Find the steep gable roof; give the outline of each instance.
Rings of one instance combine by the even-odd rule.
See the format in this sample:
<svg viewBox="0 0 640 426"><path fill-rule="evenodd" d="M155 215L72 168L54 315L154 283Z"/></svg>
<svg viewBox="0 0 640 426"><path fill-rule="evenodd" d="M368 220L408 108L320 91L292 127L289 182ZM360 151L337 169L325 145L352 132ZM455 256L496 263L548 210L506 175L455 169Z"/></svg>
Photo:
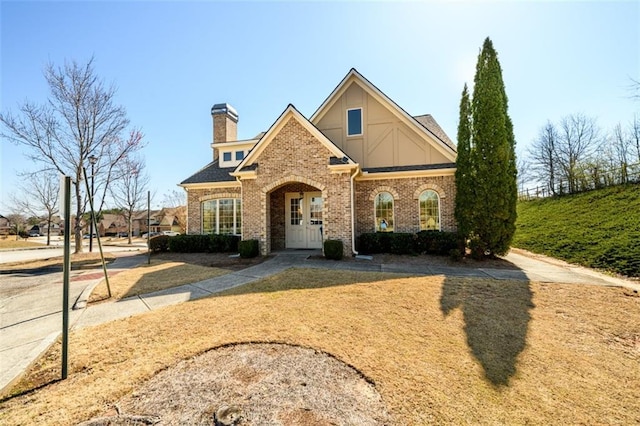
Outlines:
<svg viewBox="0 0 640 426"><path fill-rule="evenodd" d="M288 121L291 117L296 120L331 152L333 156L340 158L347 158L347 162L351 164L355 164L344 152L331 141L312 123L305 117L290 103L283 112L239 165L235 169L235 173L249 169L255 162L263 151Z"/></svg>
<svg viewBox="0 0 640 426"><path fill-rule="evenodd" d="M310 122L317 124L349 87L353 83L357 84L371 96L382 104L387 106L390 111L411 128L412 128L419 134L425 134L435 141L434 147L450 160L455 162L456 150L455 146L437 124L433 118L419 120L409 114L362 75L353 67L349 72L325 100L311 117ZM446 138L441 138L442 134Z"/></svg>
<svg viewBox="0 0 640 426"><path fill-rule="evenodd" d="M229 174L234 171L235 167L219 168L219 160L215 160L191 176L180 183L180 185L191 184L214 182L230 182L235 181L235 178Z"/></svg>
<svg viewBox="0 0 640 426"><path fill-rule="evenodd" d="M435 135L442 141L447 145L454 150L456 150L456 145L455 145L436 121L431 114L423 114L425 115L416 116L412 117L428 130Z"/></svg>

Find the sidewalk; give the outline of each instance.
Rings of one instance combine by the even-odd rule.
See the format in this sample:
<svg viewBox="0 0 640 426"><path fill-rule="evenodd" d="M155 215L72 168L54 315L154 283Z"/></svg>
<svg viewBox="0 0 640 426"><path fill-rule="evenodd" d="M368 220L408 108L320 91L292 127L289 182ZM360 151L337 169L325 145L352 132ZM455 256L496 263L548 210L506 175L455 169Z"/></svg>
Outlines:
<svg viewBox="0 0 640 426"><path fill-rule="evenodd" d="M253 282L278 273L292 267L380 272L391 272L420 275L438 275L489 278L501 280L523 280L554 283L566 283L621 287L629 288L640 292L640 283L620 279L553 259L519 250L514 250L504 258L520 269L471 268L422 265L409 265L398 263L377 264L366 260L357 260L353 262L328 261L308 258L320 252L289 252L277 254L273 259L237 272L194 283L120 300L115 302L100 304L87 308L75 324L73 328L81 328L131 316L167 306L209 296L227 289Z"/></svg>
<svg viewBox="0 0 640 426"><path fill-rule="evenodd" d="M501 280L522 280L555 283L566 283L624 287L640 292L640 283L620 279L556 260L514 249L505 259L520 269L469 268L457 267L431 266L427 264L411 265L397 263L377 264L367 260L358 260L351 262L330 261L310 258L320 252L294 251L277 254L271 259L260 264L233 273L194 283L116 301L86 306L86 301L92 289L97 285L101 278L88 282L84 290L76 302L70 318L71 328L76 329L95 325L140 314L167 306L205 297L224 290L250 283L281 272L292 267L379 272L393 272L420 275L438 275L489 278ZM18 362L11 370L10 374L3 374L0 378L0 392L17 379L41 353L45 351L58 337L60 333L52 333L44 339ZM115 272L119 270L128 269L146 261L146 256L132 256L119 259L110 266L109 270Z"/></svg>

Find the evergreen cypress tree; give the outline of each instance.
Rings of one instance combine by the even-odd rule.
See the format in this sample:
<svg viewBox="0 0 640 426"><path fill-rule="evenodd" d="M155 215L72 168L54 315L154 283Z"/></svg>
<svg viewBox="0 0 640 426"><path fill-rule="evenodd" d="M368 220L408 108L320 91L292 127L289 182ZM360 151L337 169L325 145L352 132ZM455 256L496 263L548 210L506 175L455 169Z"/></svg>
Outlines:
<svg viewBox="0 0 640 426"><path fill-rule="evenodd" d="M472 127L471 116L471 107L468 89L465 82L460 103L460 112L457 136L457 155L455 179L456 186L455 218L457 223L458 231L466 240L469 236L473 228L474 195L473 192L473 174L471 160L471 131Z"/></svg>
<svg viewBox="0 0 640 426"><path fill-rule="evenodd" d="M475 194L473 205L474 210L472 231L477 237L480 248L491 255L505 254L508 250L515 231L517 189L516 178L515 139L513 133L513 126L508 114L507 98L502 77L501 67L491 40L487 38L479 55L476 70L472 102L471 162L474 173L473 187Z"/></svg>

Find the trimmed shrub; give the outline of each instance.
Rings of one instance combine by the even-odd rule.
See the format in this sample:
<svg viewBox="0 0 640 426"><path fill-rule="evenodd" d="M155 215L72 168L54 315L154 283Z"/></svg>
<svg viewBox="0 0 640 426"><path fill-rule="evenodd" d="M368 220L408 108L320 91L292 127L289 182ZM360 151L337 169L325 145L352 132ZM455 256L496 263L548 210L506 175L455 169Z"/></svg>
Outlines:
<svg viewBox="0 0 640 426"><path fill-rule="evenodd" d="M462 252L463 245L461 236L454 232L447 232L428 230L430 231L421 231L416 234L416 252L443 256L450 255L452 250L456 249Z"/></svg>
<svg viewBox="0 0 640 426"><path fill-rule="evenodd" d="M327 259L337 260L341 260L343 257L343 242L340 240L325 240L323 244L324 246L324 254Z"/></svg>
<svg viewBox="0 0 640 426"><path fill-rule="evenodd" d="M207 235L177 235L169 239L169 250L173 252L190 253L200 253L207 252L211 253L228 252L237 252L238 248L238 242L240 237L232 235L205 234Z"/></svg>
<svg viewBox="0 0 640 426"><path fill-rule="evenodd" d="M171 252L188 253L206 252L208 247L209 235L177 235L169 239L169 249Z"/></svg>
<svg viewBox="0 0 640 426"><path fill-rule="evenodd" d="M241 238L235 235L230 235L212 234L209 241L208 252L216 253L229 252L238 252L238 243Z"/></svg>
<svg viewBox="0 0 640 426"><path fill-rule="evenodd" d="M364 254L373 254L382 253L403 255L404 254L429 254L446 256L451 255L452 250L459 250L462 255L463 242L459 234L452 232L430 231L422 231L416 234L388 232L381 232L361 234L358 238L358 251Z"/></svg>
<svg viewBox="0 0 640 426"><path fill-rule="evenodd" d="M464 253L458 248L454 249L451 249L449 253L449 258L453 261L458 262L462 260L464 256Z"/></svg>
<svg viewBox="0 0 640 426"><path fill-rule="evenodd" d="M164 252L168 251L169 247L169 241L170 237L166 235L161 235L153 237L149 240L149 247L151 251L156 252Z"/></svg>
<svg viewBox="0 0 640 426"><path fill-rule="evenodd" d="M364 254L389 253L390 254L411 254L415 252L414 245L415 234L406 233L381 232L361 234L358 238L358 251Z"/></svg>
<svg viewBox="0 0 640 426"><path fill-rule="evenodd" d="M259 241L254 239L250 240L245 240L237 242L239 254L241 258L252 258L258 256L259 252Z"/></svg>
<svg viewBox="0 0 640 426"><path fill-rule="evenodd" d="M416 252L414 248L415 246L415 234L407 233L387 233L389 236L389 253L398 255L413 254Z"/></svg>

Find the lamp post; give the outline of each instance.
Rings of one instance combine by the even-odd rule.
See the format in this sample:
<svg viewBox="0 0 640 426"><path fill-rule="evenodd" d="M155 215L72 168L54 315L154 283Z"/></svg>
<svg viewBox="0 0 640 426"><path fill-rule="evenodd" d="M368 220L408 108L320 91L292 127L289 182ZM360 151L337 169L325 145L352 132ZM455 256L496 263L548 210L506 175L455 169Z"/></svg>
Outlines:
<svg viewBox="0 0 640 426"><path fill-rule="evenodd" d="M98 158L93 154L87 158L91 165L91 192L90 196L92 201L91 204L93 207L93 200L95 191L94 184L94 167L97 162ZM90 228L89 239L89 252L92 252L93 230L94 222L95 220L93 208L91 210Z"/></svg>

